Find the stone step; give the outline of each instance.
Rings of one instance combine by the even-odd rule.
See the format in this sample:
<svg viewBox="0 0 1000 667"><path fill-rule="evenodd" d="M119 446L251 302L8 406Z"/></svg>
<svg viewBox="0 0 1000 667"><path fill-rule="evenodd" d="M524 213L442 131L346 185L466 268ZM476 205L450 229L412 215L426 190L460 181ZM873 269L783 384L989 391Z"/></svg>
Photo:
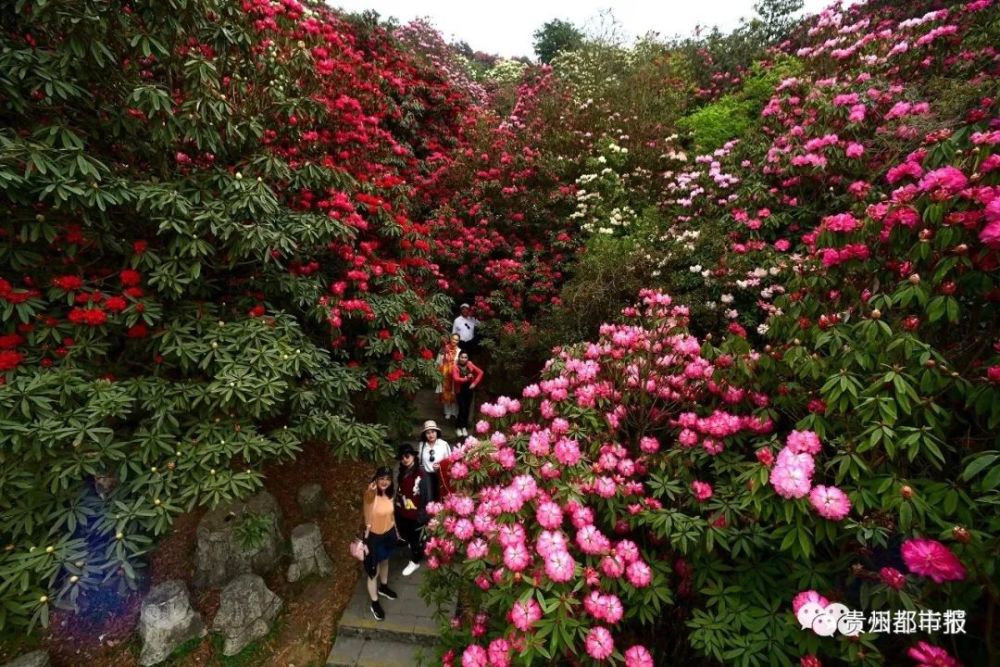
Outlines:
<svg viewBox="0 0 1000 667"><path fill-rule="evenodd" d="M325 667L415 667L420 664L428 664L435 653L427 647L411 643L393 641L382 638L374 639L352 636L338 635Z"/></svg>
<svg viewBox="0 0 1000 667"><path fill-rule="evenodd" d="M381 597L380 602L386 615L385 619L381 621L375 619L371 612L364 578L362 577L354 594L340 621L338 635L383 639L414 644L432 645L436 643L439 635L438 623L431 617L432 611L417 594L417 585L401 581L390 581L391 586L399 596L397 600L391 600Z"/></svg>
<svg viewBox="0 0 1000 667"><path fill-rule="evenodd" d="M423 567L409 577L402 577L400 573L406 563L405 550L400 549L391 561L389 585L399 595L395 601L380 597L380 602L387 617L381 621L376 620L370 610L365 577L361 576L350 601L341 618L338 628L338 636L356 637L430 646L437 644L439 633L439 624L433 617L433 610L423 601L418 592L425 571Z"/></svg>

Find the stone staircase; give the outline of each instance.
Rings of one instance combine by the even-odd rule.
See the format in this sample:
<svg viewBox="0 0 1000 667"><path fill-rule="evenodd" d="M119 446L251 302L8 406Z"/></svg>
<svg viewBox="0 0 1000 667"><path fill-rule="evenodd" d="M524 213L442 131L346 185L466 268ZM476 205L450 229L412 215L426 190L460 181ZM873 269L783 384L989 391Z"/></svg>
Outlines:
<svg viewBox="0 0 1000 667"><path fill-rule="evenodd" d="M360 578L351 600L341 618L335 643L326 663L328 667L354 666L363 667L401 667L420 664L421 656L426 663L431 657L439 636L438 622L432 618L433 610L419 597L418 590L425 570L424 566L409 577L401 577L401 571L408 561L405 549L400 549L390 563L389 585L398 593L398 600L379 598L387 617L382 621L376 620L370 611L365 576Z"/></svg>
<svg viewBox="0 0 1000 667"><path fill-rule="evenodd" d="M396 600L379 599L387 616L383 621L376 620L370 612L365 575L360 576L352 598L340 620L335 643L326 663L326 667L406 667L431 663L439 636L438 622L432 618L433 611L417 593L426 570L426 564L409 577L400 575L408 560L408 550L402 546L390 562L389 586L399 594ZM434 393L423 389L414 399L418 419L414 433L414 442L423 419L435 419L443 430L445 439L454 443L454 428L443 420ZM455 610L450 608L449 615Z"/></svg>

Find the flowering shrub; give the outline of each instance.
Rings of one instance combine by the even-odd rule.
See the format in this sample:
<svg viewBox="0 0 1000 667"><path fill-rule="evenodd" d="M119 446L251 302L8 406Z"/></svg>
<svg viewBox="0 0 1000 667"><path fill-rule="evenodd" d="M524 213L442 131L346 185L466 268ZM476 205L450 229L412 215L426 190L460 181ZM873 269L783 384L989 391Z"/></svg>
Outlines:
<svg viewBox="0 0 1000 667"><path fill-rule="evenodd" d="M434 264L422 207L439 187L441 162L461 143L471 100L379 25L350 24L322 6L310 7L295 1L188 2L181 13L168 3L20 3L5 9L0 44L0 95L4 108L0 148L0 353L0 628L46 621L50 605L72 606L80 596L110 581L134 587L151 541L188 508L250 493L261 485L260 465L267 459L292 456L305 439L335 442L342 454L376 453L386 429L352 417L352 407L400 405L433 371L432 352L448 306L446 278Z"/></svg>
<svg viewBox="0 0 1000 667"><path fill-rule="evenodd" d="M483 420L455 453L452 471L456 491L435 508L429 545L429 594L445 600L457 590L476 613L471 625L453 624L444 661L470 662L483 651L485 665L521 664L539 659L595 664L608 660L637 664L635 655L672 655L682 640L701 653L736 664L767 664L823 654L854 662L877 664L899 647L891 638L881 647L870 640L821 644L792 617L809 594L821 607L836 599L866 610L906 606L965 609L970 613L969 634L983 633L984 585L992 570L988 526L970 529L976 509L996 490L975 481L960 494L937 480L943 461L953 461L951 478L971 479L983 468L973 456L963 474L956 447L940 441L941 460L916 437L903 458L899 449L855 447L851 427L782 388L770 395L780 374L772 355L756 352L734 335L717 348L687 333L689 311L659 292L644 292L642 306L626 309L622 323L602 325L600 340L563 349L547 366L541 382L524 388L521 397L482 406ZM896 406L897 428L913 418ZM905 485L897 481L905 464Z"/></svg>
<svg viewBox="0 0 1000 667"><path fill-rule="evenodd" d="M658 202L663 228L635 225L615 233L616 245L659 273L649 276L692 300L690 326L708 334L696 345L707 374L652 376L644 335L672 362L683 361L659 333L661 324L646 320L634 339L615 328L636 326L634 309L621 325L602 324L600 341L560 351L538 386L526 389L514 414L503 400L483 411L489 416L460 460L462 506L443 505L433 546L442 591L476 581L465 593L486 620L458 626L450 639L455 661L497 641L511 653L485 653L490 665L544 658L581 662L622 661L631 642L665 658L687 649L732 664L821 663L825 657L866 665L908 658L930 664L982 664L996 656L987 638L998 595L995 582L997 459L995 430L1000 421L1000 349L995 274L998 258L996 52L987 27L996 23L996 5L986 1L963 4L879 5L827 10L803 26L789 49L800 71L771 81L755 132L692 159L669 136L663 149L663 183L635 178L618 201L640 211L644 202ZM792 617L806 602L865 610L967 611L967 637L945 638L932 631L917 644L902 635L824 641ZM628 540L664 580L657 595L602 565ZM543 481L525 496L519 480L530 473ZM641 442L655 437L659 454L644 455ZM585 271L566 285L585 290ZM597 289L607 275L590 271ZM660 604L673 611L644 616Z"/></svg>

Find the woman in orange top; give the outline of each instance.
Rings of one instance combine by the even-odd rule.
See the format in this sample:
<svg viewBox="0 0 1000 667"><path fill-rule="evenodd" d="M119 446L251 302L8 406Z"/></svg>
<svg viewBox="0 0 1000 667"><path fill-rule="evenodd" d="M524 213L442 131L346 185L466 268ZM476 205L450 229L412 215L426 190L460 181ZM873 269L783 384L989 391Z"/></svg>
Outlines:
<svg viewBox="0 0 1000 667"><path fill-rule="evenodd" d="M443 406L445 419L455 419L458 415L458 407L452 374L459 355L459 334L451 334L444 344L436 360L441 377L441 381L436 389L440 396L440 400Z"/></svg>
<svg viewBox="0 0 1000 667"><path fill-rule="evenodd" d="M385 466L378 468L363 497L363 511L368 552L364 562L367 578L367 587L370 599L370 609L374 617L380 621L385 619L385 613L379 601L379 594L391 600L397 599L397 594L388 586L389 560L396 546L398 537L394 519L394 500L395 490L390 469Z"/></svg>

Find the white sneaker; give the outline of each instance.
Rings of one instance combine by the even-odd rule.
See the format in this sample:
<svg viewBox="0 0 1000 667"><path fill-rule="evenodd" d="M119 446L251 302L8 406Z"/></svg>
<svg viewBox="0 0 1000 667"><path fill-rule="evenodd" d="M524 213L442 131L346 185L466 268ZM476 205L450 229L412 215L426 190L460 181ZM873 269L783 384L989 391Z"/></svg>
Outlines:
<svg viewBox="0 0 1000 667"><path fill-rule="evenodd" d="M402 576L409 576L415 572L420 566L421 564L410 561L407 565L402 571Z"/></svg>

